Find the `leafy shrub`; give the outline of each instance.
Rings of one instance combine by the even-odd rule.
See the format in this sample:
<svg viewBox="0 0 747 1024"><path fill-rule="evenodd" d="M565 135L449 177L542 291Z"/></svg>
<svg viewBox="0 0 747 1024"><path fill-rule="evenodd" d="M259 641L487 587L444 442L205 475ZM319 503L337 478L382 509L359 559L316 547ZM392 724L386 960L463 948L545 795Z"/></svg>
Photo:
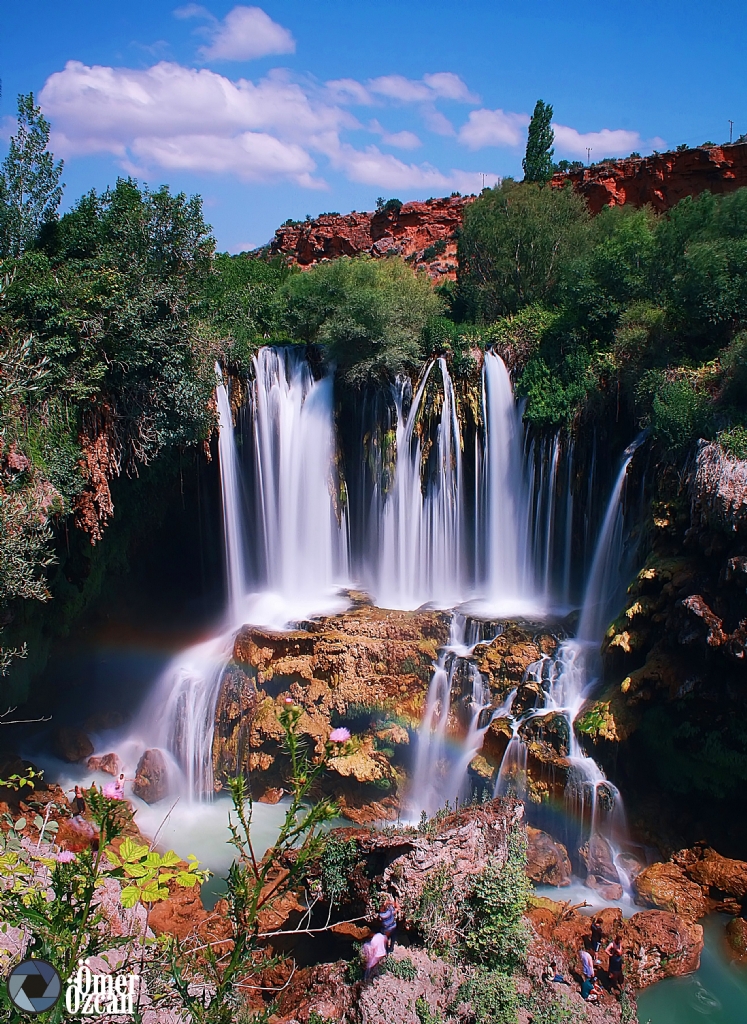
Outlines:
<svg viewBox="0 0 747 1024"><path fill-rule="evenodd" d="M519 1001L514 980L510 975L497 970L481 970L476 972L474 977L463 987L460 996L469 1001L473 1008L475 1024L516 1024L518 1017Z"/></svg>
<svg viewBox="0 0 747 1024"><path fill-rule="evenodd" d="M358 855L357 845L354 839L345 840L333 834L327 839L320 859L322 884L325 895L333 906L339 903L343 896L349 892L349 876L357 861Z"/></svg>
<svg viewBox="0 0 747 1024"><path fill-rule="evenodd" d="M523 918L532 889L525 873L526 859L526 837L523 831L515 828L509 835L507 860L501 867L491 861L478 877L467 901L464 947L467 958L494 970L513 971L525 962L529 939L529 933Z"/></svg>
<svg viewBox="0 0 747 1024"><path fill-rule="evenodd" d="M448 865L443 864L429 874L423 886L417 907L407 909L429 949L446 950L452 944L455 927L462 913L462 909L454 890L452 875Z"/></svg>
<svg viewBox="0 0 747 1024"><path fill-rule="evenodd" d="M417 977L417 969L412 960L408 957L403 957L396 959L390 956L383 963L383 971L405 981L414 981Z"/></svg>
<svg viewBox="0 0 747 1024"><path fill-rule="evenodd" d="M736 459L747 460L747 429L743 426L738 425L727 430L719 432L717 438L719 445L730 455Z"/></svg>
<svg viewBox="0 0 747 1024"><path fill-rule="evenodd" d="M709 405L707 396L696 388L694 381L685 374L672 378L660 371L650 371L644 375L638 386L637 397L644 407L648 407L648 415L643 419L651 428L653 436L660 442L666 451L679 453L689 446L694 439L707 433L709 428Z"/></svg>

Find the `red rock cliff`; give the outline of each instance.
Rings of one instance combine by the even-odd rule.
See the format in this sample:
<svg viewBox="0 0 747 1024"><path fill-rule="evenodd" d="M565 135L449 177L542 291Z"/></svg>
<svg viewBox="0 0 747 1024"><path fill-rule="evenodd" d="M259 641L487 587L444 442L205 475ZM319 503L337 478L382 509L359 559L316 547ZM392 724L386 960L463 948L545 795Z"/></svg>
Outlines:
<svg viewBox="0 0 747 1024"><path fill-rule="evenodd" d="M278 228L271 244L271 255L284 255L288 262L307 267L326 259L369 253L374 256L401 255L416 268L425 267L430 277L436 280L455 279L457 266L456 253L456 234L462 222L463 207L475 197L453 197L406 203L400 209L370 213L354 212L348 215L323 215L311 221Z"/></svg>
<svg viewBox="0 0 747 1024"><path fill-rule="evenodd" d="M649 204L658 212L666 211L686 196L694 196L706 190L716 193L726 193L747 185L747 144L733 144L657 154L644 158L625 159L610 163L600 164L569 173L555 174L551 183L553 187L561 187L569 180L576 191L585 196L592 214L598 214L604 206L631 204L637 207Z"/></svg>

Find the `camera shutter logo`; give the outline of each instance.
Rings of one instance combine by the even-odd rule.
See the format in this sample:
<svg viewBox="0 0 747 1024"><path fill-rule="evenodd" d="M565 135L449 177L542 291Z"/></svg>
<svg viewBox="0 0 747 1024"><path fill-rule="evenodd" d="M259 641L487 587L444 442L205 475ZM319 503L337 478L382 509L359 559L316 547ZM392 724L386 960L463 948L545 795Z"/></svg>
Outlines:
<svg viewBox="0 0 747 1024"><path fill-rule="evenodd" d="M18 1009L33 1014L42 1013L52 1008L60 998L62 989L61 979L55 968L44 960L29 959L24 961L15 967L8 977L7 985L9 998Z"/></svg>

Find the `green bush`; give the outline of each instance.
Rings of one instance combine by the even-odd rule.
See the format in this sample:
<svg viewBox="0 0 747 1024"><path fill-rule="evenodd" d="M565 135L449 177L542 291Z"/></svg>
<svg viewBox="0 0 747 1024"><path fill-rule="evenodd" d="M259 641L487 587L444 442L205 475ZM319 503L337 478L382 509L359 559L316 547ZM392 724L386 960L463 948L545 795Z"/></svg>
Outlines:
<svg viewBox="0 0 747 1024"><path fill-rule="evenodd" d="M465 953L469 959L490 969L512 972L522 966L525 962L529 941L529 932L523 917L533 887L525 875L526 857L526 837L524 831L516 828L508 836L508 854L506 862L500 866L491 861L477 878L467 901L466 926L464 944Z"/></svg>
<svg viewBox="0 0 747 1024"><path fill-rule="evenodd" d="M326 841L320 859L322 887L325 895L333 906L340 903L344 895L348 894L350 875L358 860L358 848L354 839L345 840L335 835L331 835Z"/></svg>
<svg viewBox="0 0 747 1024"><path fill-rule="evenodd" d="M743 426L739 425L718 433L717 438L719 444L723 450L736 459L743 460L747 460L747 429Z"/></svg>
<svg viewBox="0 0 747 1024"><path fill-rule="evenodd" d="M318 265L304 273L291 276L281 288L281 298L286 302L285 321L289 333L296 339L321 344L330 362L336 365L349 384L360 385L372 378L390 377L419 367L423 359L423 335L429 319L441 313L442 305L424 274L415 274L400 258L374 259L364 256L353 259L344 257L332 262Z"/></svg>
<svg viewBox="0 0 747 1024"><path fill-rule="evenodd" d="M469 1001L473 1008L475 1024L516 1024L520 1005L515 982L511 976L498 970L478 970L473 978L464 988L460 995Z"/></svg>
<svg viewBox="0 0 747 1024"><path fill-rule="evenodd" d="M681 453L697 438L708 434L710 427L710 413L708 396L697 388L692 378L683 374L671 379L661 371L648 371L638 385L637 396L639 401L647 411L643 421L650 426L654 438L661 443L665 450L674 454Z"/></svg>

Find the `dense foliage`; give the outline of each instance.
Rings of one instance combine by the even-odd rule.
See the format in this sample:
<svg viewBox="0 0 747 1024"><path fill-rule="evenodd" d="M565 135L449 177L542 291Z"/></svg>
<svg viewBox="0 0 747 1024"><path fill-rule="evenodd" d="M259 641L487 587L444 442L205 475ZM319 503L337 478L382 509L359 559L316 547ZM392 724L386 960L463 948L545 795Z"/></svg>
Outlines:
<svg viewBox="0 0 747 1024"><path fill-rule="evenodd" d="M529 126L525 157L522 164L526 182L533 182L542 183L548 181L552 176L554 169L553 161L554 151L552 147L554 139L554 132L552 126L553 107L541 100L537 100Z"/></svg>

